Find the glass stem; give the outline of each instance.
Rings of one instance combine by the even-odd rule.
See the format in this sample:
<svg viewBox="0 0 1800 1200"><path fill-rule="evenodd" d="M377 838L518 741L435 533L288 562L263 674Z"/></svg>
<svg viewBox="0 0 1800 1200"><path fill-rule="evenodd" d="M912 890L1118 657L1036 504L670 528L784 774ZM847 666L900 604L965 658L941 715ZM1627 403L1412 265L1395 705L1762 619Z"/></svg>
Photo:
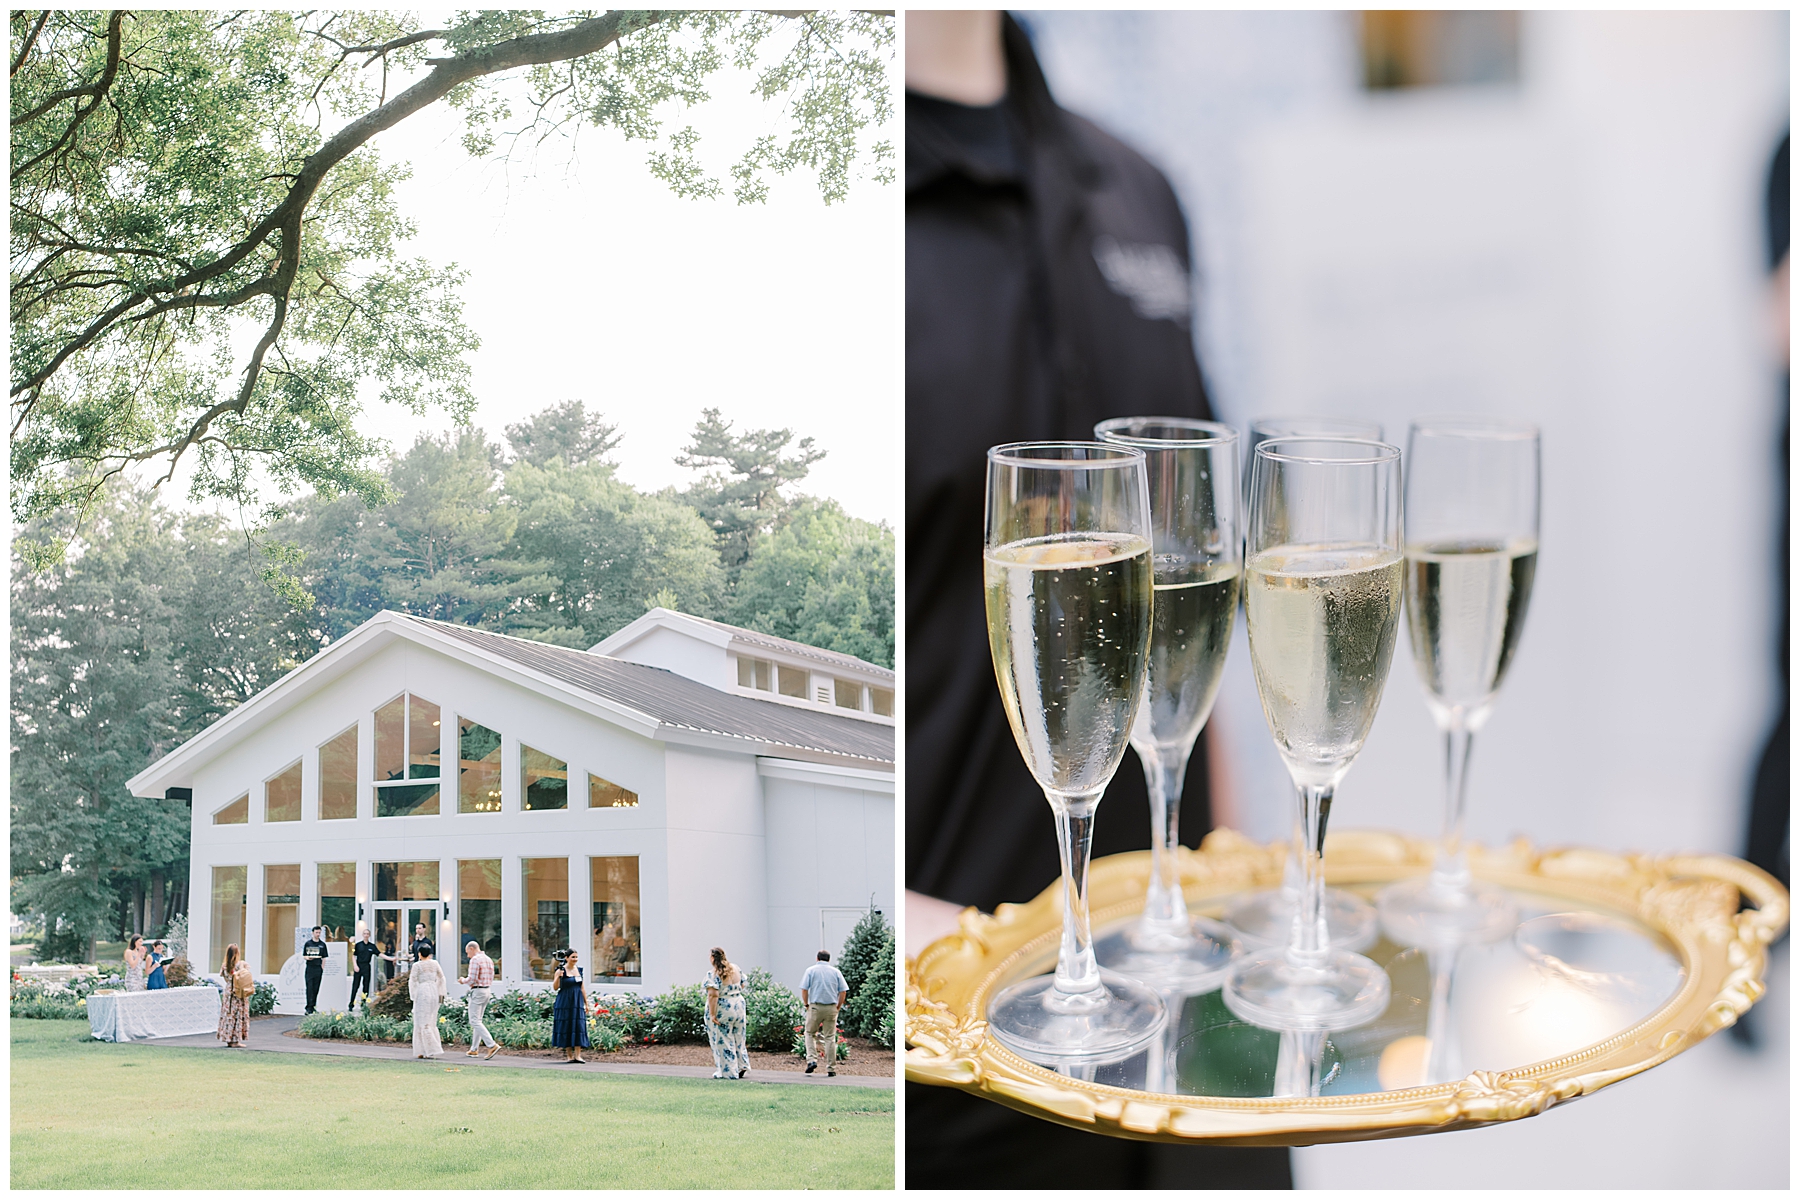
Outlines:
<svg viewBox="0 0 1800 1200"><path fill-rule="evenodd" d="M1190 919L1180 881L1179 858L1179 811L1188 757L1169 747L1139 752L1145 772L1152 823L1151 872L1141 924L1149 932L1186 935L1190 927Z"/></svg>
<svg viewBox="0 0 1800 1200"><path fill-rule="evenodd" d="M1435 860L1431 886L1440 893L1459 894L1467 890L1471 881L1463 840L1467 793L1467 780L1473 733L1462 720L1453 720L1445 732L1446 802L1444 831Z"/></svg>
<svg viewBox="0 0 1800 1200"><path fill-rule="evenodd" d="M1455 1050L1455 1033L1450 1020L1451 994L1459 949L1453 946L1448 949L1428 952L1428 961L1432 978L1432 990L1427 1019L1427 1058L1423 1082L1430 1084L1454 1081L1461 1077L1458 1056Z"/></svg>
<svg viewBox="0 0 1800 1200"><path fill-rule="evenodd" d="M1302 839L1300 849L1303 880L1287 957L1289 964L1299 967L1319 967L1328 959L1330 942L1325 922L1323 856L1323 847L1334 788L1329 786L1301 785L1298 789L1300 802Z"/></svg>
<svg viewBox="0 0 1800 1200"><path fill-rule="evenodd" d="M1092 945L1087 890L1094 817L1101 793L1048 796L1056 814L1057 835L1062 868L1063 929L1053 991L1044 998L1047 1007L1087 1007L1106 999Z"/></svg>

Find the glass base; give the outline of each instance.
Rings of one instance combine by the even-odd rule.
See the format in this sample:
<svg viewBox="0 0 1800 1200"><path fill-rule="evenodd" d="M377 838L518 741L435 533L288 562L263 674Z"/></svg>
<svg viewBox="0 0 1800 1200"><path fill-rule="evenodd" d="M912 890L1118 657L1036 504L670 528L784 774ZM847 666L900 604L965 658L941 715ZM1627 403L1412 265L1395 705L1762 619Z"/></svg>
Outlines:
<svg viewBox="0 0 1800 1200"><path fill-rule="evenodd" d="M1163 991L1175 991L1185 995L1198 995L1220 986L1235 950L1233 932L1221 923L1205 917L1193 917L1186 934L1179 932L1162 933L1145 928L1138 920L1112 929L1094 942L1095 955L1102 966Z"/></svg>
<svg viewBox="0 0 1800 1200"><path fill-rule="evenodd" d="M1502 891L1477 884L1460 891L1436 887L1429 876L1391 885L1378 894L1377 901L1382 927L1392 941L1399 945L1429 949L1488 943L1511 934L1519 926L1516 906Z"/></svg>
<svg viewBox="0 0 1800 1200"><path fill-rule="evenodd" d="M1318 966L1300 966L1290 963L1285 949L1268 949L1237 960L1229 972L1222 991L1226 1008L1243 1021L1266 1029L1297 1033L1344 1030L1365 1024L1380 1016L1388 1007L1392 986L1383 968L1359 954L1335 949L1328 951Z"/></svg>
<svg viewBox="0 0 1800 1200"><path fill-rule="evenodd" d="M1036 977L1009 986L997 994L987 1009L988 1032L1009 1049L1032 1061L1100 1060L1125 1056L1139 1050L1165 1027L1168 1013L1158 992L1139 982L1103 969L1100 990L1069 997L1056 993L1054 973Z"/></svg>
<svg viewBox="0 0 1800 1200"><path fill-rule="evenodd" d="M1299 896L1285 889L1278 888L1239 896L1225 911L1226 922L1248 949L1287 947L1292 937L1293 919ZM1379 922L1376 908L1353 893L1327 887L1324 894L1328 937L1332 948L1359 952L1373 945L1379 936Z"/></svg>

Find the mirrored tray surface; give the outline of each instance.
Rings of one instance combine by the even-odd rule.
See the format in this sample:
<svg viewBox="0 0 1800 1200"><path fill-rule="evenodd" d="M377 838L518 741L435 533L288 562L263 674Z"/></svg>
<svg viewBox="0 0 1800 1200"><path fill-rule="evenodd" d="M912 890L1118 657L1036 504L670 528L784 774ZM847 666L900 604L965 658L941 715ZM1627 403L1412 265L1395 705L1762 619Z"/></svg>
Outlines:
<svg viewBox="0 0 1800 1200"><path fill-rule="evenodd" d="M1786 923L1787 895L1772 879L1746 864L1720 856L1629 857L1582 850L1539 851L1520 842L1498 851L1471 848L1476 875L1509 891L1521 912L1518 928L1498 941L1438 953L1399 946L1384 938L1365 952L1388 971L1393 998L1383 1015L1358 1028L1327 1034L1286 1034L1256 1027L1228 1012L1217 989L1197 995L1165 994L1170 1022L1152 1046L1120 1061L1027 1062L984 1035L985 999L1013 981L1053 969L1058 931L1057 888L990 916L967 910L959 934L941 939L908 964L907 1074L914 1081L957 1086L1052 1120L1121 1136L1250 1144L1297 1144L1430 1132L1528 1116L1649 1068L1735 1020L1760 994L1765 948ZM1183 859L1183 886L1193 911L1218 918L1233 895L1279 883L1285 846L1262 846L1221 830ZM1386 883L1430 870L1431 843L1395 835L1351 832L1332 839L1325 859L1331 884L1370 898ZM1147 878L1148 853L1116 856L1094 863L1090 886L1096 935L1136 917Z"/></svg>

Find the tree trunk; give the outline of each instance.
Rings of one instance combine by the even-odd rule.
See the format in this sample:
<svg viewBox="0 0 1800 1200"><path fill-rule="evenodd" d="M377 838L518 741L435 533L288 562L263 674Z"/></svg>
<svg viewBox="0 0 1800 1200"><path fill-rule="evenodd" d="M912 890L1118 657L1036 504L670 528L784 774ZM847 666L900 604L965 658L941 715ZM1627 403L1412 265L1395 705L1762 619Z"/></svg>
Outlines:
<svg viewBox="0 0 1800 1200"><path fill-rule="evenodd" d="M165 921L165 883L162 870L153 870L151 877L152 883L150 925L160 931Z"/></svg>

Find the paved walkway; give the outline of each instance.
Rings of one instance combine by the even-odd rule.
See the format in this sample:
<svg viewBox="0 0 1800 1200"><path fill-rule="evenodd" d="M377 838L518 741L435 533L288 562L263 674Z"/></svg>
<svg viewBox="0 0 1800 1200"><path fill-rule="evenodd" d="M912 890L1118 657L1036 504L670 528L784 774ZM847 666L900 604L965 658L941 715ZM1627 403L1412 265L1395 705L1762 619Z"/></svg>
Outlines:
<svg viewBox="0 0 1800 1200"><path fill-rule="evenodd" d="M566 1064L554 1059L530 1058L502 1054L490 1059L470 1059L460 1047L447 1047L442 1058L427 1063L413 1058L409 1047L389 1044L338 1042L283 1036L298 1025L298 1016L275 1016L251 1021L247 1049L258 1051L394 1060L438 1068L453 1066L480 1069L520 1068L549 1070L564 1073L578 1072L711 1079L710 1067L666 1064L597 1062ZM752 1070L746 1080L753 1082L814 1086L880 1088L894 1089L893 1076L809 1075L799 1072ZM131 1044L228 1050L212 1032L142 1041Z"/></svg>

